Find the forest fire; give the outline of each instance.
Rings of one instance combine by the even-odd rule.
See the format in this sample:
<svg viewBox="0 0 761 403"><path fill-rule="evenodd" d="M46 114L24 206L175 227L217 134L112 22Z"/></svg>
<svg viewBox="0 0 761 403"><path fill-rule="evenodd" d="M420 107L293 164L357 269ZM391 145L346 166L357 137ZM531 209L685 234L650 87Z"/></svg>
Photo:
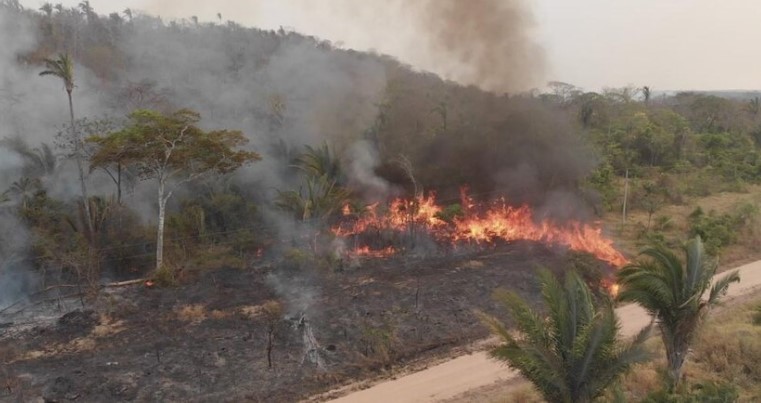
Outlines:
<svg viewBox="0 0 761 403"><path fill-rule="evenodd" d="M365 257L385 257L390 256L396 253L396 249L391 246L378 250L372 250L369 246L365 245L366 246L361 246L351 251L353 255Z"/></svg>
<svg viewBox="0 0 761 403"><path fill-rule="evenodd" d="M461 195L461 204L444 208L436 203L435 195L419 196L414 199L395 199L386 208L377 203L368 206L364 211L353 214L347 205L343 210L346 219L332 229L336 236L348 238L375 233L393 232L414 234L425 233L438 243L454 246L463 245L490 245L500 241L506 242L526 240L567 247L571 250L590 253L599 259L617 267L623 266L628 261L613 245L612 241L604 237L600 226L576 221L557 223L550 219L535 220L532 209L526 205L515 207L509 205L505 199L499 199L490 203L476 203L464 190ZM396 252L395 248L388 246L376 249L365 243L360 243L352 253L359 256L387 256Z"/></svg>

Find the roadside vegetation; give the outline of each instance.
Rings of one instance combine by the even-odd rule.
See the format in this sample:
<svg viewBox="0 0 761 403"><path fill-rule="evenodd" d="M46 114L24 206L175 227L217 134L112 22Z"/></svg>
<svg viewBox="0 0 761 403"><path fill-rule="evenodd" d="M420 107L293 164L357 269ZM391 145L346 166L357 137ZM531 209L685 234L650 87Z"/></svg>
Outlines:
<svg viewBox="0 0 761 403"><path fill-rule="evenodd" d="M573 272L568 273L564 287L548 272L541 272L540 280L545 306L544 314L533 312L520 298L510 293L502 293L497 296L507 307L519 335L515 335L495 319L485 316L484 320L505 343L492 351L493 357L507 362L531 382L539 395L549 402L588 402L596 400L631 401L632 396L626 397L626 381L621 385L618 378L635 379L653 371L653 366L645 363L647 357L643 345L653 325L647 326L624 347L618 333L619 325L610 300L595 301L585 283ZM705 250L701 239L698 235L684 246L684 259L660 245L645 249L637 261L618 272L618 283L621 287L617 301L638 303L652 316L662 343L656 347L650 342L650 350L656 350L664 359L658 359L654 377L659 382L647 382L651 389L637 389L646 393L637 400L645 402L693 402L707 401L734 402L740 394L730 378L717 377L706 381L696 381L687 377L684 371L685 363L693 359L691 354L708 312L717 305L732 283L740 281L737 271L726 274L715 280L716 262ZM733 354L724 347L715 346L713 350L702 350L708 356L702 359L713 362L728 360ZM648 372L642 369L650 365ZM525 389L515 393L526 393Z"/></svg>
<svg viewBox="0 0 761 403"><path fill-rule="evenodd" d="M646 359L642 345L651 330L646 327L631 343L619 340L619 323L610 300L596 301L588 286L575 272L567 272L563 284L548 271L544 270L540 272L540 287L543 298L545 315L532 310L527 302L511 292L499 292L496 297L509 311L519 335L513 335L512 331L495 318L483 315L484 320L505 343L491 351L493 357L506 362L534 384L542 396L549 402L591 402L604 395L605 391L635 364Z"/></svg>
<svg viewBox="0 0 761 403"><path fill-rule="evenodd" d="M620 384L604 401L654 402L663 401L698 402L753 402L761 399L761 369L759 365L761 353L761 327L755 322L761 305L761 298L756 297L739 304L721 308L708 319L695 338L689 357L683 368L687 380L680 388L681 400L669 400L664 391L664 369L667 365L665 350L661 341L655 335L644 344L652 360L634 365L630 371L622 377ZM479 396L480 401L504 402L542 402L540 393L526 381L518 385L505 386L503 390L494 390L490 397ZM502 392L503 396L497 397Z"/></svg>

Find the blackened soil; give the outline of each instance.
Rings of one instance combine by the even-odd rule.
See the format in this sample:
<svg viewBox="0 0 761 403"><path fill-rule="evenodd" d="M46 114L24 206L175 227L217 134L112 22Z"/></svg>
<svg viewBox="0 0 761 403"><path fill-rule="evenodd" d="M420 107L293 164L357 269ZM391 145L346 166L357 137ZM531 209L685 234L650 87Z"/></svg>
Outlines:
<svg viewBox="0 0 761 403"><path fill-rule="evenodd" d="M202 274L190 284L172 288L147 288L141 285L104 291L90 309L66 314L53 325L0 334L0 358L4 367L0 374L0 401L99 402L140 401L148 402L295 401L360 378L374 376L419 358L447 354L451 349L487 336L487 331L474 314L474 309L504 315L491 296L496 288L509 288L535 301L538 296L535 272L540 265L557 271L568 265L563 254L532 243L517 243L475 253L418 259L400 257L365 261L360 268L338 272L311 267L309 263L289 268L273 264L245 270L220 270ZM280 301L284 312L270 321L262 307L269 301ZM269 330L273 330L272 368L268 368L267 345ZM316 345L312 351L305 351L310 330Z"/></svg>

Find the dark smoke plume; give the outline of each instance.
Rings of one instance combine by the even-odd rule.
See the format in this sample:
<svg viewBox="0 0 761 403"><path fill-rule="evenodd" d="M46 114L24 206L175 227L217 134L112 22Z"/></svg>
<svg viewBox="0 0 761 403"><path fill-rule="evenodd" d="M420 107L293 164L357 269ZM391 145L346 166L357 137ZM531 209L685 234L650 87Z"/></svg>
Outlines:
<svg viewBox="0 0 761 403"><path fill-rule="evenodd" d="M527 4L522 0L427 0L419 10L424 34L427 38L429 48L435 58L445 66L452 65L456 69L450 73L455 80L467 84L474 84L486 90L498 92L504 92L528 89L539 82L543 74L543 54L541 49L532 39L530 34L533 27L533 18Z"/></svg>

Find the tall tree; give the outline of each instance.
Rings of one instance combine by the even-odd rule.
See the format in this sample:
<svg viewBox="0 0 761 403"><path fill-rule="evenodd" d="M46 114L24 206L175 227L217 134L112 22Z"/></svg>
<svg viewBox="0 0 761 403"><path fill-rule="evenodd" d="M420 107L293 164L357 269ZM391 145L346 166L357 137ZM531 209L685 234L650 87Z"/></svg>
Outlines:
<svg viewBox="0 0 761 403"><path fill-rule="evenodd" d="M106 166L118 162L135 168L141 179L155 179L158 186L158 215L156 261L156 270L163 267L163 242L166 205L177 186L213 173L228 173L247 163L260 159L259 155L253 152L236 149L248 142L241 132L224 130L205 131L197 127L200 115L192 110L182 109L169 114L146 110L137 110L129 115L129 122L125 129L102 136L92 136L87 139L99 147L91 156L91 167Z"/></svg>
<svg viewBox="0 0 761 403"><path fill-rule="evenodd" d="M666 351L668 364L668 374L671 388L678 386L682 376L682 369L691 342L698 328L710 308L718 303L721 297L725 295L730 284L739 281L738 271L731 272L712 284L712 280L717 268L716 262L705 253L702 239L698 236L686 244L684 250L686 257L685 264L673 252L661 246L657 246L646 249L642 252L642 258L618 272L618 281L621 287L619 300L639 303L656 319ZM710 287L708 297L703 297Z"/></svg>
<svg viewBox="0 0 761 403"><path fill-rule="evenodd" d="M548 270L542 270L539 275L546 316L531 309L528 303L512 292L501 292L497 294L498 301L504 303L521 336L516 336L498 320L482 314L483 319L505 343L492 351L492 356L508 363L534 384L548 402L590 402L602 395L607 387L634 364L646 358L642 344L649 333L649 326L639 333L632 342L626 343L619 341L620 326L610 300L597 303L585 282L574 272L567 273L563 285Z"/></svg>
<svg viewBox="0 0 761 403"><path fill-rule="evenodd" d="M64 88L67 94L70 114L70 124L71 136L76 147L75 156L80 182L83 203L87 219L87 229L91 234L93 231L93 226L89 219L91 215L89 210L88 194L86 185L81 152L83 143L78 133L75 123L72 95L74 87L74 77L73 62L70 56L66 53L61 53L57 59L44 59L47 69L41 72L39 76L45 76L49 75L60 78L64 84Z"/></svg>

